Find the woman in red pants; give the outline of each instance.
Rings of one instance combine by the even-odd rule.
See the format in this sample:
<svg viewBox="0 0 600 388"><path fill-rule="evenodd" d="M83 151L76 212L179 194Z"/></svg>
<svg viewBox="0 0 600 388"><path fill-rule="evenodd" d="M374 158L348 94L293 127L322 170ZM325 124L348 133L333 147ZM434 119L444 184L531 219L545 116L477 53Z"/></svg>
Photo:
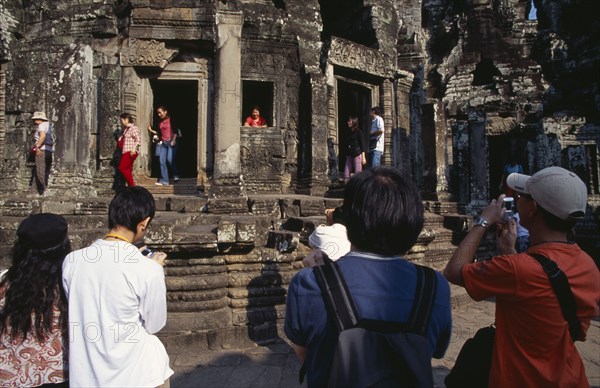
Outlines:
<svg viewBox="0 0 600 388"><path fill-rule="evenodd" d="M117 147L122 150L122 156L118 166L118 169L124 177L128 186L135 186L132 174L133 164L138 155L141 142L140 132L133 122L133 117L128 113L122 113L120 116L120 120L122 129L122 133L117 142Z"/></svg>

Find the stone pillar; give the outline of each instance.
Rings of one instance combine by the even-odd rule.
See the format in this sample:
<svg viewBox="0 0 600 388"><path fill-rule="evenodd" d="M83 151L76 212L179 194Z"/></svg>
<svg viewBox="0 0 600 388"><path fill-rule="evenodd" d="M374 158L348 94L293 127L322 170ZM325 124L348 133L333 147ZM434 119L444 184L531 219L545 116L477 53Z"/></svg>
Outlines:
<svg viewBox="0 0 600 388"><path fill-rule="evenodd" d="M452 123L453 143L453 164L450 173L453 190L457 197L459 204L468 204L470 201L470 172L471 168L470 164L469 135L469 129L467 121L456 121Z"/></svg>
<svg viewBox="0 0 600 388"><path fill-rule="evenodd" d="M243 22L243 16L241 12L218 12L216 18L217 29L216 44L215 77L215 119L214 123L215 145L215 156L213 182L210 191L211 198L243 199L246 195L241 176L240 143L240 128L239 115L241 107L241 33ZM233 201L226 201L232 206L237 207ZM235 211L235 209L221 209L225 211ZM242 205L246 206L245 199ZM212 210L216 210L213 206Z"/></svg>
<svg viewBox="0 0 600 388"><path fill-rule="evenodd" d="M446 153L446 129L444 113L444 107L442 103L436 100L422 106L423 118L422 132L424 147L424 169L425 173L422 192L424 199L428 199L438 201L445 201L449 200L449 195L446 174L446 166L447 162Z"/></svg>
<svg viewBox="0 0 600 388"><path fill-rule="evenodd" d="M392 128L394 127L394 123L393 116L394 118L393 93L393 83L389 80L385 79L381 85L381 101L382 117L384 121L384 129L385 133L384 138L384 152L382 156L382 164L389 165L392 163L391 153L392 149Z"/></svg>
<svg viewBox="0 0 600 388"><path fill-rule="evenodd" d="M470 188L471 186L470 204L472 208L484 208L489 202L489 180L488 157L488 151L486 133L486 117L485 112L477 111L469 112L469 142L471 171Z"/></svg>
<svg viewBox="0 0 600 388"><path fill-rule="evenodd" d="M311 175L309 186L309 195L322 195L329 189L328 168L329 164L328 157L329 156L327 142L327 138L328 134L327 125L328 114L327 109L327 88L325 76L321 74L309 74L311 89L311 123L310 127L311 135L312 162Z"/></svg>
<svg viewBox="0 0 600 388"><path fill-rule="evenodd" d="M392 128L392 134L390 154L391 161L391 165L397 168L404 173L410 172L409 165L410 156L408 150L408 137L410 134L410 91L413 79L412 74L409 76L400 78L395 81L395 108L397 120L397 126Z"/></svg>
<svg viewBox="0 0 600 388"><path fill-rule="evenodd" d="M99 169L96 173L94 179L96 188L99 195L107 195L112 196L112 187L114 176L114 167L110 165L116 147L116 143L114 137L114 131L119 127L119 115L121 112L121 66L117 65L108 65L104 64L101 69L98 87L98 94L99 98L98 105L98 111L97 149L96 162ZM125 112L134 113L131 110Z"/></svg>
<svg viewBox="0 0 600 388"><path fill-rule="evenodd" d="M96 81L93 75L93 49L87 45L73 45L72 50L64 55L65 60L52 76L54 82L52 87L50 99L53 103L48 111L56 138L54 154L54 160L47 189L43 196L58 196L62 199L74 199L84 197L96 196L90 169L90 149L92 133L96 132L94 125L96 110Z"/></svg>

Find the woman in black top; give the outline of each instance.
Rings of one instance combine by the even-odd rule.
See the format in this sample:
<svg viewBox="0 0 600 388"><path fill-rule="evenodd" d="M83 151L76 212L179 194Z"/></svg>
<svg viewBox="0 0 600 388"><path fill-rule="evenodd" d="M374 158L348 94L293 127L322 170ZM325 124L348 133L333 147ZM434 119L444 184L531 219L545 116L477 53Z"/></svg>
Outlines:
<svg viewBox="0 0 600 388"><path fill-rule="evenodd" d="M348 120L348 127L352 130L349 139L348 147L344 172L344 179L348 180L352 171L355 174L361 172L364 164L366 164L366 157L364 148L362 132L358 125L358 118L355 116L350 116Z"/></svg>

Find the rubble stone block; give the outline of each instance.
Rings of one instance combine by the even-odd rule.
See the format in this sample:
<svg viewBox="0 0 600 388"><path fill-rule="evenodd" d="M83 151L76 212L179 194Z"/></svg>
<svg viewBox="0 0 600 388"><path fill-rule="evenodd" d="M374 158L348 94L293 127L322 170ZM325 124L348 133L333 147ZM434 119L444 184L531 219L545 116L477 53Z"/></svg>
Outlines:
<svg viewBox="0 0 600 388"><path fill-rule="evenodd" d="M217 243L234 243L236 240L236 222L231 220L223 219L219 221L217 233Z"/></svg>
<svg viewBox="0 0 600 388"><path fill-rule="evenodd" d="M273 248L282 253L290 252L296 249L298 245L299 239L295 234L283 231L275 231L273 230L269 232L267 243L267 248Z"/></svg>
<svg viewBox="0 0 600 388"><path fill-rule="evenodd" d="M256 235L256 224L253 219L249 220L237 221L236 230L236 235L235 239L237 242L250 243L254 242Z"/></svg>

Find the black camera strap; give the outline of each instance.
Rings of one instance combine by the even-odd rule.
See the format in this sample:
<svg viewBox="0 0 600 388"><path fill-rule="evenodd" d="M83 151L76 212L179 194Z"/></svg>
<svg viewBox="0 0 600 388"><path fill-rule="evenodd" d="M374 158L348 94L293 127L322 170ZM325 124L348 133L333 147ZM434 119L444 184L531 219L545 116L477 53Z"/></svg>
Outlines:
<svg viewBox="0 0 600 388"><path fill-rule="evenodd" d="M542 267L548 276L551 285L557 297L564 317L568 323L571 337L574 343L579 337L581 330L581 324L576 315L576 304L567 276L558 266L554 261L540 254L534 253L529 253Z"/></svg>

